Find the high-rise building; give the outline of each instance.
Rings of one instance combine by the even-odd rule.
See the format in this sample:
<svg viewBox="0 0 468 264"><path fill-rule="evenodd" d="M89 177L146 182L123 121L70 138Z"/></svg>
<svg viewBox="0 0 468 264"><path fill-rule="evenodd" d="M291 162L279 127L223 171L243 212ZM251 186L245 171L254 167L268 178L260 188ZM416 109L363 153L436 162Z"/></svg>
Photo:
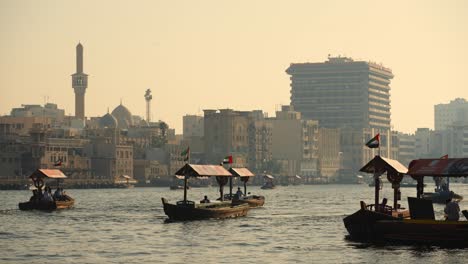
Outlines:
<svg viewBox="0 0 468 264"><path fill-rule="evenodd" d="M456 98L456 99L447 104L439 104L434 106L434 116L435 130L444 130L448 129L452 125L457 125L464 124L468 123L468 103L465 99L461 98Z"/></svg>
<svg viewBox="0 0 468 264"><path fill-rule="evenodd" d="M76 72L72 76L72 86L74 90L75 94L75 117L84 121L85 117L85 94L88 82L88 75L83 72L83 47L80 42L76 47Z"/></svg>
<svg viewBox="0 0 468 264"><path fill-rule="evenodd" d="M390 80L394 77L391 70L375 63L360 61L354 61L350 58L342 57L329 57L328 61L321 63L293 63L286 71L291 77L291 104L295 110L301 112L303 119L318 120L321 127L335 128L344 127L390 129Z"/></svg>

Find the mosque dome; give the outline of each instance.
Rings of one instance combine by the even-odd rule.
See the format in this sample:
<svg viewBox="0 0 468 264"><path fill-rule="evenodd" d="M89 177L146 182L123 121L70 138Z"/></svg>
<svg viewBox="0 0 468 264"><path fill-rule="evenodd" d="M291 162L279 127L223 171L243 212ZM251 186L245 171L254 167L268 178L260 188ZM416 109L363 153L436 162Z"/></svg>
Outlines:
<svg viewBox="0 0 468 264"><path fill-rule="evenodd" d="M142 119L139 123L140 127L149 127L149 124L146 120Z"/></svg>
<svg viewBox="0 0 468 264"><path fill-rule="evenodd" d="M118 126L118 122L116 118L111 114L107 113L107 114L101 117L99 121L99 126L102 128L108 127L109 128L117 128Z"/></svg>
<svg viewBox="0 0 468 264"><path fill-rule="evenodd" d="M121 104L115 108L112 112L112 114L117 120L118 124L118 128L122 129L126 129L131 126L133 125L132 119L132 115L130 111L124 106Z"/></svg>

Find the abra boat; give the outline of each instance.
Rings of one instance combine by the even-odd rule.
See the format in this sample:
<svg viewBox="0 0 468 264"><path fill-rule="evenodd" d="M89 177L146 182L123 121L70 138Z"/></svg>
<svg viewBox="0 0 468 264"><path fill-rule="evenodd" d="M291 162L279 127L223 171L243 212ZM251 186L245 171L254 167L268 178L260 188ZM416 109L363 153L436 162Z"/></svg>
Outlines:
<svg viewBox="0 0 468 264"><path fill-rule="evenodd" d="M48 202L41 200L42 193L42 189L44 186L44 182L48 179L53 179L57 180L57 188L59 188L59 183L60 179L64 179L68 177L57 169L39 169L34 172L30 176L36 189L33 190L33 195L30 200L31 201L19 203L19 210L39 210L50 211L58 209L67 209L73 207L75 200L71 197L66 194L62 194L60 198L58 198L51 202Z"/></svg>
<svg viewBox="0 0 468 264"><path fill-rule="evenodd" d="M245 216L250 208L248 204L234 204L230 201L223 201L223 198L219 201L202 203L197 204L193 201L187 200L187 183L189 178L194 177L215 177L220 187L220 197L223 197L223 186L227 183L228 177L232 177L232 174L220 165L204 165L187 164L177 171L175 175L184 175L184 199L173 204L169 203L166 198L162 198L163 205L165 214L169 217L170 220L197 220L213 218L231 218Z"/></svg>
<svg viewBox="0 0 468 264"><path fill-rule="evenodd" d="M265 175L264 176L264 183L261 188L262 189L272 189L276 188L276 187L273 181L274 177L271 175L267 174Z"/></svg>
<svg viewBox="0 0 468 264"><path fill-rule="evenodd" d="M244 196L240 197L232 194L232 178L230 178L230 192L228 198L235 204L241 204L246 203L252 208L259 207L263 206L265 202L265 197L258 195L250 195L250 193L247 193L247 183L251 177L255 176L251 171L246 168L230 168L229 171L234 177L239 177L244 184Z"/></svg>
<svg viewBox="0 0 468 264"><path fill-rule="evenodd" d="M360 171L374 173L374 178L377 186L379 186L379 176L385 172L394 189L394 207L379 204L379 187L375 192L375 204L367 205L361 200L361 209L351 215L344 218L344 224L350 235L351 239L360 241L373 242L394 242L406 244L422 244L452 247L468 247L468 221L454 221L436 220L434 215L433 204L431 200L422 200L424 176L436 176L453 177L468 176L468 159L425 159L413 160L407 169L397 161L377 156L363 167ZM417 197L408 197L409 211L402 210L397 202L400 198L399 185L404 175L409 175L417 181Z"/></svg>

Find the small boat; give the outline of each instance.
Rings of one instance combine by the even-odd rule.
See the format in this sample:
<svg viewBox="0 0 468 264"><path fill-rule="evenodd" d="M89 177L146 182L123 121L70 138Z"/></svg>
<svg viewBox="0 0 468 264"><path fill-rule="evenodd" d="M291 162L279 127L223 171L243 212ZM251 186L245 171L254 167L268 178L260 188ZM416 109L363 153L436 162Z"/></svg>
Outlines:
<svg viewBox="0 0 468 264"><path fill-rule="evenodd" d="M468 221L458 221L436 220L432 201L423 199L424 187L424 176L449 177L457 177L468 176L468 159L425 159L413 160L409 165L409 170L397 161L376 156L360 170L369 173L374 173L375 185L380 186L380 175L387 173L387 177L394 189L394 207L379 203L379 187L375 188L375 204L367 205L361 200L361 209L351 215L347 216L343 219L344 224L349 233L352 240L382 243L388 242L402 244L421 244L433 246L454 247L468 247ZM409 211L399 206L398 201L400 197L399 184L405 175L409 175L417 181L417 197L408 197ZM468 213L464 212L465 218Z"/></svg>
<svg viewBox="0 0 468 264"><path fill-rule="evenodd" d="M127 175L122 175L121 177L117 178L114 182L118 188L134 188L138 181L131 177Z"/></svg>
<svg viewBox="0 0 468 264"><path fill-rule="evenodd" d="M245 216L250 208L248 204L234 204L230 201L224 201L223 187L227 182L229 177L233 175L221 165L202 165L188 164L188 163L176 172L176 177L184 177L184 197L182 201L179 201L174 204L169 203L166 198L162 198L162 201L165 214L169 217L169 220L183 221L190 220L198 220L214 218L231 218ZM192 177L215 177L220 187L220 197L222 197L220 202L217 201L211 202L204 200L203 202L197 203L187 200L187 189L188 179Z"/></svg>
<svg viewBox="0 0 468 264"><path fill-rule="evenodd" d="M59 188L59 183L60 179L64 179L68 177L57 169L37 169L30 177L33 182L36 189L33 190L33 197L31 197L30 201L22 202L18 205L20 210L39 210L50 211L58 209L64 209L73 208L75 200L67 194L63 194L59 197L50 202L41 200L42 190L45 180L50 179L57 179L57 188Z"/></svg>
<svg viewBox="0 0 468 264"><path fill-rule="evenodd" d="M259 207L263 206L265 202L265 197L258 195L250 195L250 193L247 193L247 183L251 177L255 176L251 171L246 168L230 168L229 171L234 177L239 177L244 184L244 194L248 195L242 195L240 198L239 195L232 195L232 178L230 178L230 192L228 195L228 199L232 200L233 204L240 204L247 203L251 208Z"/></svg>
<svg viewBox="0 0 468 264"><path fill-rule="evenodd" d="M261 188L262 189L273 189L277 186L275 186L273 181L274 177L271 175L267 174L265 175L264 176L264 183Z"/></svg>
<svg viewBox="0 0 468 264"><path fill-rule="evenodd" d="M168 188L170 188L170 190L183 190L184 188L184 186L178 185L172 185ZM187 186L187 189L190 189L190 186Z"/></svg>

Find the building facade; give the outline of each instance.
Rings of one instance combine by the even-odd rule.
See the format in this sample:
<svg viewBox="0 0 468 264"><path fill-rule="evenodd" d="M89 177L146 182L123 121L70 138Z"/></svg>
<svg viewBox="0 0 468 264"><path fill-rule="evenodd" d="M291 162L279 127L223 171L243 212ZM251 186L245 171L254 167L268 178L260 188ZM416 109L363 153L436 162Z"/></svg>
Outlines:
<svg viewBox="0 0 468 264"><path fill-rule="evenodd" d="M439 104L434 106L434 118L435 130L437 131L441 130L445 130L449 128L449 126L455 125L464 124L468 123L468 103L465 99L461 98L457 98L446 104Z"/></svg>

